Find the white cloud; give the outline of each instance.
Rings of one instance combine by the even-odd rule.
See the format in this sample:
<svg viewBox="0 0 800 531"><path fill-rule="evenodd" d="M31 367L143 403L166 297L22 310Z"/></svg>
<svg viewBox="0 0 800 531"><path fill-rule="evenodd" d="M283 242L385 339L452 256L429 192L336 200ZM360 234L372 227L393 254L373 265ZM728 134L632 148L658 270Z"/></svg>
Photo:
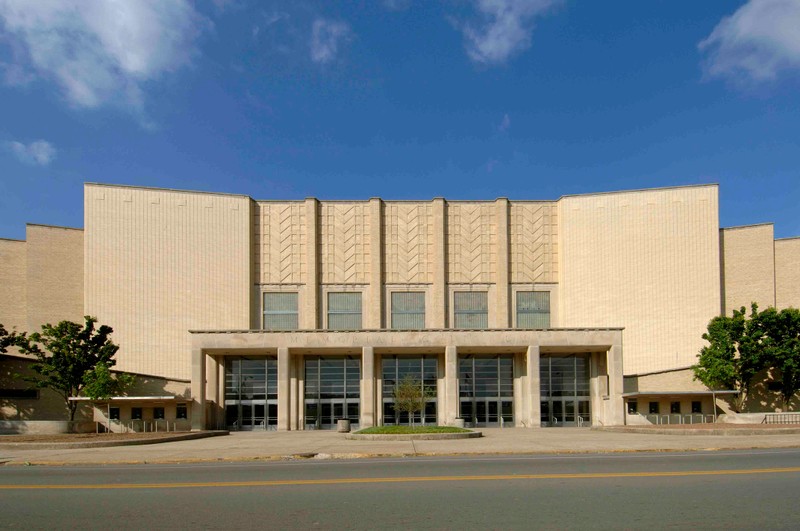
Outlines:
<svg viewBox="0 0 800 531"><path fill-rule="evenodd" d="M20 69L24 68L40 77L57 82L68 102L77 107L93 108L110 103L124 104L140 111L142 107L144 84L189 63L195 52L194 41L211 23L196 12L189 0L0 0L0 26L15 49L15 78L21 78ZM6 79L12 70L6 69Z"/></svg>
<svg viewBox="0 0 800 531"><path fill-rule="evenodd" d="M310 46L311 59L315 62L324 64L333 61L336 57L341 42L350 38L352 33L350 28L345 22L322 19L316 19L312 25L312 32Z"/></svg>
<svg viewBox="0 0 800 531"><path fill-rule="evenodd" d="M36 140L27 145L17 141L8 142L7 146L18 158L21 161L27 164L31 164L43 166L49 165L56 155L56 150L54 146L45 140Z"/></svg>
<svg viewBox="0 0 800 531"><path fill-rule="evenodd" d="M535 18L543 14L562 0L475 0L475 6L482 20L478 27L468 24L461 26L466 40L466 50L468 55L474 62L488 65L504 63L513 55L530 47Z"/></svg>
<svg viewBox="0 0 800 531"><path fill-rule="evenodd" d="M800 69L800 0L750 0L730 16L723 18L706 39L699 43L698 48L708 54L704 66L705 74L710 77L727 77L737 81L761 82L775 79L781 71L792 69Z"/></svg>
<svg viewBox="0 0 800 531"><path fill-rule="evenodd" d="M506 113L503 117L501 122L497 129L502 132L503 132L507 131L510 127L511 123L510 116Z"/></svg>

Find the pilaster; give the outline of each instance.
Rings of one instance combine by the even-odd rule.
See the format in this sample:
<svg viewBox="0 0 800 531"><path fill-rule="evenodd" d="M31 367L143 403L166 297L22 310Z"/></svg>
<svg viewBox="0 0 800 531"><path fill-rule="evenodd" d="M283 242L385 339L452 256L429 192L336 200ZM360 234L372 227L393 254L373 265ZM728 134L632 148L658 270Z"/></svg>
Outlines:
<svg viewBox="0 0 800 531"><path fill-rule="evenodd" d="M509 202L507 198L497 198L496 203L496 216L497 230L495 236L495 244L497 260L496 267L496 282L495 297L496 301L495 314L495 328L510 328L509 279L509 264L510 260L509 231Z"/></svg>
<svg viewBox="0 0 800 531"><path fill-rule="evenodd" d="M446 424L451 425L458 416L458 359L456 346L447 346L445 352L445 386L446 390L445 403L445 418Z"/></svg>
<svg viewBox="0 0 800 531"><path fill-rule="evenodd" d="M383 301L384 297L383 280L383 212L383 204L379 198L370 198L369 203L370 245L370 284L369 288L370 294L368 301L365 323L365 328L372 329L383 329Z"/></svg>
<svg viewBox="0 0 800 531"><path fill-rule="evenodd" d="M280 431L285 431L290 429L290 404L291 400L290 393L291 386L290 385L291 378L290 373L290 358L289 349L285 347L281 347L277 349L277 373L278 395L278 412L277 429Z"/></svg>
<svg viewBox="0 0 800 531"><path fill-rule="evenodd" d="M191 419L191 427L192 431L200 431L206 429L206 356L202 349L192 349L192 371L191 390L192 396Z"/></svg>
<svg viewBox="0 0 800 531"><path fill-rule="evenodd" d="M319 230L319 201L314 198L306 198L305 203L306 237L306 268L305 289L303 295L302 311L300 325L302 329L311 330L320 328L319 323L319 244L318 240Z"/></svg>
<svg viewBox="0 0 800 531"><path fill-rule="evenodd" d="M362 370L361 393L361 404L360 427L363 428L375 426L376 419L375 380L375 358L373 346L366 346L362 348Z"/></svg>
<svg viewBox="0 0 800 531"><path fill-rule="evenodd" d="M432 302L429 312L428 327L436 329L442 329L447 328L448 300L446 284L447 262L446 246L447 246L446 204L444 198L434 198L433 203L433 265Z"/></svg>

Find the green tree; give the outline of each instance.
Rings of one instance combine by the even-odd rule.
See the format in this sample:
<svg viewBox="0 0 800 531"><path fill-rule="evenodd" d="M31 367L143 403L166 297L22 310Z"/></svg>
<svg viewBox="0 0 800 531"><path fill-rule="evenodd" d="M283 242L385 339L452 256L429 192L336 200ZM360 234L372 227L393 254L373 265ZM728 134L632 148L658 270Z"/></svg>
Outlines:
<svg viewBox="0 0 800 531"><path fill-rule="evenodd" d="M693 368L694 377L711 389L731 389L739 392L733 403L733 409L739 413L743 410L752 382L756 374L766 366L766 346L764 342L764 324L754 302L751 307L751 315L747 317L745 307L734 311L732 317L722 316L715 317L709 322L706 333L702 336L709 344L701 349L698 362Z"/></svg>
<svg viewBox="0 0 800 531"><path fill-rule="evenodd" d="M16 344L23 353L33 356L36 361L30 365L34 375L20 377L37 389L49 388L63 397L70 421L74 420L78 404L68 398L79 396L89 382L90 387L98 374L96 369L102 364L107 370L116 363L113 358L119 347L108 338L114 329L105 325L95 327L96 319L86 315L84 325L68 321L61 321L56 325L44 324L41 332L18 336ZM97 388L101 391L108 390L98 383Z"/></svg>
<svg viewBox="0 0 800 531"><path fill-rule="evenodd" d="M414 423L415 414L424 410L427 399L433 397L433 391L429 388L425 387L421 381L410 375L406 375L396 386L394 390L394 403L393 408L398 415L402 412L408 412L412 427Z"/></svg>
<svg viewBox="0 0 800 531"><path fill-rule="evenodd" d="M786 410L791 400L800 388L800 310L789 308L778 311L774 308L767 308L760 316L765 332L766 363L769 368L776 369L780 372L781 384L782 409Z"/></svg>
<svg viewBox="0 0 800 531"><path fill-rule="evenodd" d="M112 373L107 362L100 362L95 366L93 370L87 371L84 375L84 385L83 392L85 396L94 399L104 399L125 394L135 381L135 375L124 373Z"/></svg>
<svg viewBox="0 0 800 531"><path fill-rule="evenodd" d="M2 324L0 324L0 354L7 352L7 347L11 346L15 343L16 339L16 335L13 333L9 334Z"/></svg>

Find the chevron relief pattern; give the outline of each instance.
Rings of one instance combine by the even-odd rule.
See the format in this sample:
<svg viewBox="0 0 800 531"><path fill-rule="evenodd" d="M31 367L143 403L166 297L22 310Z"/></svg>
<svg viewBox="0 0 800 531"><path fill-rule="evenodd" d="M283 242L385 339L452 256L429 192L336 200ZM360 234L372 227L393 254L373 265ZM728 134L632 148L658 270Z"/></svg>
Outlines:
<svg viewBox="0 0 800 531"><path fill-rule="evenodd" d="M557 282L557 211L554 205L547 203L512 203L510 217L511 282L518 283L547 282Z"/></svg>
<svg viewBox="0 0 800 531"><path fill-rule="evenodd" d="M464 203L464 204L448 204L448 231L449 283L491 283L495 281L494 275L496 260L496 253L492 240L497 228L494 212L494 204Z"/></svg>
<svg viewBox="0 0 800 531"><path fill-rule="evenodd" d="M384 239L386 249L385 268L386 282L393 283L425 283L432 282L432 266L431 262L433 239L433 227L431 217L431 206L424 204L390 203L385 206Z"/></svg>
<svg viewBox="0 0 800 531"><path fill-rule="evenodd" d="M370 232L367 204L349 203L336 203L321 205L321 259L322 283L365 283L369 282L370 264L369 244Z"/></svg>
<svg viewBox="0 0 800 531"><path fill-rule="evenodd" d="M271 203L261 205L260 212L260 225L261 257L260 278L262 283L277 284L305 283L306 229L306 223L303 205L295 203Z"/></svg>

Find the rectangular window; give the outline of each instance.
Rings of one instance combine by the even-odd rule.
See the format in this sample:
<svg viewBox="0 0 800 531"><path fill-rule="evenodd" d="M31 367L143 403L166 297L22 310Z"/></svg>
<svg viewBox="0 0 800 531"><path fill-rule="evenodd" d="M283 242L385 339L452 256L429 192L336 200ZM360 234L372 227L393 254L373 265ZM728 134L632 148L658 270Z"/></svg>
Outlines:
<svg viewBox="0 0 800 531"><path fill-rule="evenodd" d="M649 414L658 414L660 413L659 406L659 402L649 402Z"/></svg>
<svg viewBox="0 0 800 531"><path fill-rule="evenodd" d="M118 407L110 407L109 410L109 418L112 420L120 420L120 408Z"/></svg>
<svg viewBox="0 0 800 531"><path fill-rule="evenodd" d="M517 292L516 309L516 327L524 329L545 329L550 327L550 293L547 291L538 291L522 292Z"/></svg>
<svg viewBox="0 0 800 531"><path fill-rule="evenodd" d="M425 292L396 292L391 294L391 329L408 329L417 330L425 328Z"/></svg>
<svg viewBox="0 0 800 531"><path fill-rule="evenodd" d="M154 407L153 410L153 418L156 419L164 419L165 417L165 408L163 407Z"/></svg>
<svg viewBox="0 0 800 531"><path fill-rule="evenodd" d="M188 418L187 411L187 404L183 403L181 404L177 404L176 409L176 419L186 419Z"/></svg>
<svg viewBox="0 0 800 531"><path fill-rule="evenodd" d="M35 389L5 389L0 389L0 398L5 399L39 399L39 390Z"/></svg>
<svg viewBox="0 0 800 531"><path fill-rule="evenodd" d="M454 292L454 327L458 329L484 329L488 328L488 296L487 292Z"/></svg>
<svg viewBox="0 0 800 531"><path fill-rule="evenodd" d="M678 401L672 401L670 405L670 413L673 414L680 414L681 412L681 403Z"/></svg>
<svg viewBox="0 0 800 531"><path fill-rule="evenodd" d="M142 408L140 407L135 407L131 408L131 419L136 420L141 420L143 417Z"/></svg>
<svg viewBox="0 0 800 531"><path fill-rule="evenodd" d="M263 330L298 330L298 293L271 292L263 293Z"/></svg>
<svg viewBox="0 0 800 531"><path fill-rule="evenodd" d="M362 327L362 297L361 293L328 293L328 330L360 330Z"/></svg>
<svg viewBox="0 0 800 531"><path fill-rule="evenodd" d="M702 408L701 401L692 401L691 406L691 412L694 413L702 413Z"/></svg>
<svg viewBox="0 0 800 531"><path fill-rule="evenodd" d="M635 414L638 412L637 401L633 400L629 400L628 403L628 414Z"/></svg>

